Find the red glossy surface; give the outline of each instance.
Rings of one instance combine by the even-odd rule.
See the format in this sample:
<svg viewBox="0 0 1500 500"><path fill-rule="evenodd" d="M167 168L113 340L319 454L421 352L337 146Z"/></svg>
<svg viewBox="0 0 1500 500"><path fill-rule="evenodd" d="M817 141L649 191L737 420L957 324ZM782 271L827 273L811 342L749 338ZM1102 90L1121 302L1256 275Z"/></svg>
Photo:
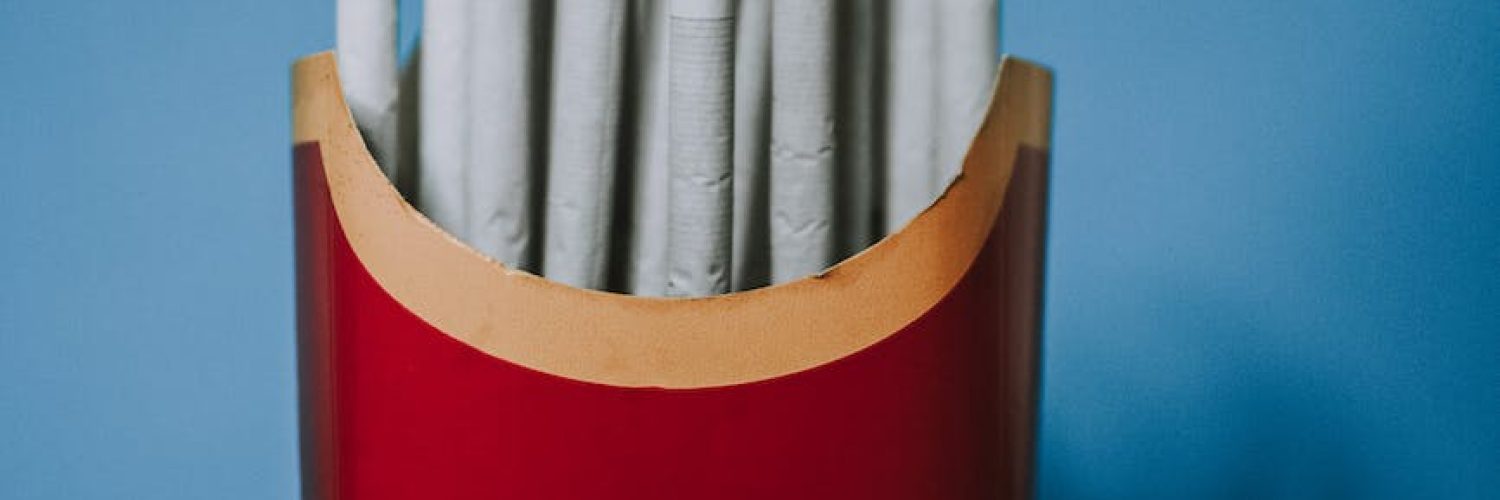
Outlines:
<svg viewBox="0 0 1500 500"><path fill-rule="evenodd" d="M310 498L976 498L1021 497L1029 494L1035 405L1036 339L1046 156L1041 150L1023 150L1002 217L973 267L947 297L911 325L867 349L815 369L750 384L695 390L628 389L580 382L537 372L494 358L433 329L388 296L361 265L341 231L331 205L316 143L296 147L299 313L305 490Z"/></svg>

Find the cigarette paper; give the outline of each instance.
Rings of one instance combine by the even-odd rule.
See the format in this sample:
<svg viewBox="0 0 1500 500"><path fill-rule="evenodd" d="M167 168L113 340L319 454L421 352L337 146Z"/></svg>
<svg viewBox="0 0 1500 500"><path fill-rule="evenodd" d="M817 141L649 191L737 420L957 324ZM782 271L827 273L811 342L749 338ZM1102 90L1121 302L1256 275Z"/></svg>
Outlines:
<svg viewBox="0 0 1500 500"><path fill-rule="evenodd" d="M936 20L933 5L929 0L894 0L890 3L889 22L889 49L886 77L885 161L887 186L885 231L895 232L934 201L933 172L937 163L938 113L934 65L937 58L935 43Z"/></svg>
<svg viewBox="0 0 1500 500"><path fill-rule="evenodd" d="M623 290L642 296L666 296L667 268L667 233L669 168L668 153L667 63L669 10L655 0L634 0L632 4L632 17L628 27L632 42L625 72L628 101L624 103L627 114L625 119L634 126L623 128L629 145L628 178L630 198L628 205L629 231L619 231L616 235L628 234L629 240L624 246L625 254L617 257L624 272Z"/></svg>
<svg viewBox="0 0 1500 500"><path fill-rule="evenodd" d="M466 222L464 201L468 134L468 48L469 0L426 0L424 10L420 84L420 166L418 182L418 198L424 213L437 225L462 240L466 240Z"/></svg>
<svg viewBox="0 0 1500 500"><path fill-rule="evenodd" d="M675 296L702 296L726 293L730 290L730 272L733 186L734 6L732 0L672 0L670 30L669 113L671 180L669 191L668 274L668 294Z"/></svg>
<svg viewBox="0 0 1500 500"><path fill-rule="evenodd" d="M771 0L740 0L736 19L734 133L734 205L731 266L732 270L731 283L733 290L745 290L770 284L769 187L770 72L771 42Z"/></svg>
<svg viewBox="0 0 1500 500"><path fill-rule="evenodd" d="M606 285L610 250L610 221L613 208L619 117L621 105L626 3L613 1L564 0L556 2L556 28L554 48L549 157L549 174L547 190L544 271L547 277L572 286L599 289Z"/></svg>
<svg viewBox="0 0 1500 500"><path fill-rule="evenodd" d="M835 2L831 0L801 0L774 2L772 21L772 79L770 231L772 252L771 271L773 282L780 283L823 271L835 257L836 243L833 231L835 164Z"/></svg>
<svg viewBox="0 0 1500 500"><path fill-rule="evenodd" d="M395 0L338 0L336 8L337 59L347 102L355 121L381 168L389 178L396 179L398 156L398 138L397 13Z"/></svg>
<svg viewBox="0 0 1500 500"><path fill-rule="evenodd" d="M840 53L838 130L839 134L839 188L836 200L839 210L837 227L841 236L839 258L861 251L879 236L879 208L876 203L878 179L883 176L876 149L876 137L879 107L883 103L876 100L877 85L883 75L877 72L877 56L883 47L884 37L876 34L882 23L880 17L883 2L852 1L841 4L839 48Z"/></svg>
<svg viewBox="0 0 1500 500"><path fill-rule="evenodd" d="M930 183L936 193L941 193L959 171L968 146L977 131L997 66L998 32L998 6L996 0L945 0L933 3L942 28L936 31L938 90L939 99L937 104L940 140Z"/></svg>
<svg viewBox="0 0 1500 500"><path fill-rule="evenodd" d="M481 0L473 3L470 20L470 33L469 128L466 193L466 236L472 247L509 266L529 270L534 268L532 245L532 174L536 152L533 131L538 114L533 108L537 88L533 88L534 0Z"/></svg>
<svg viewBox="0 0 1500 500"><path fill-rule="evenodd" d="M417 185L419 176L421 151L420 142L420 85L422 50L420 41L417 42L400 70L400 89L398 97L398 163L400 167L392 181L397 189L415 206L422 206L417 197Z"/></svg>

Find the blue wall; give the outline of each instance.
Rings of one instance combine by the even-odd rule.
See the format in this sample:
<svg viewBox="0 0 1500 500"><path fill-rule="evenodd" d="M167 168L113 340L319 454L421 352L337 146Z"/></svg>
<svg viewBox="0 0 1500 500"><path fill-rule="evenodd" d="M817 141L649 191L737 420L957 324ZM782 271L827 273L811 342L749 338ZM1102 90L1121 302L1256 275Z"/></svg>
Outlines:
<svg viewBox="0 0 1500 500"><path fill-rule="evenodd" d="M1005 3L1005 48L1052 65L1058 73L1040 492L1045 498L1486 498L1500 485L1500 271L1500 2L1306 1L1253 2L1016 0ZM332 1L187 2L5 0L0 12L0 246L0 498L287 498L297 492L293 356L288 130L288 65L295 56L332 46Z"/></svg>
<svg viewBox="0 0 1500 500"><path fill-rule="evenodd" d="M1038 0L1005 4L1005 49L1047 62L1058 71L1040 490L1045 498L1500 498L1500 104L1500 2L1307 0L1246 2Z"/></svg>

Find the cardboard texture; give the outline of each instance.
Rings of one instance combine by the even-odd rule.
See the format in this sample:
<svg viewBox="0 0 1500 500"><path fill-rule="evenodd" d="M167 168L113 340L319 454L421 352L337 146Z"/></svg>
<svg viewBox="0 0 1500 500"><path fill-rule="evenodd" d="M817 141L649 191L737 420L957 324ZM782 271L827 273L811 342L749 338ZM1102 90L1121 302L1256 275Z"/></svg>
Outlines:
<svg viewBox="0 0 1500 500"><path fill-rule="evenodd" d="M299 60L293 71L299 346L305 494L310 498L1015 498L1028 496L1031 485L1051 78L1046 69L1007 57L982 125L963 162L962 173L941 198L899 231L817 276L750 291L690 300L641 297L578 289L505 267L454 239L405 202L380 172L350 119L330 53Z"/></svg>

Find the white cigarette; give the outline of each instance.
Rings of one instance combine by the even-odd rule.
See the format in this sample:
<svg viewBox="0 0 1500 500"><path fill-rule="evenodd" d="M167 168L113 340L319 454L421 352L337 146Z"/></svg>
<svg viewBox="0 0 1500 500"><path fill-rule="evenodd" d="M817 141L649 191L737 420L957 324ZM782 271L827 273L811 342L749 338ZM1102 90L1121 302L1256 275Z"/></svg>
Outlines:
<svg viewBox="0 0 1500 500"><path fill-rule="evenodd" d="M631 202L629 206L629 241L624 245L628 255L616 256L624 269L623 289L635 295L646 296L662 296L666 294L667 270L667 235L669 167L668 155L667 60L669 11L654 0L637 0L632 2L632 18L628 28L632 42L626 74L629 101L625 104L632 115L625 118L634 124L623 131L630 135L621 139L630 143L629 178L622 181L629 183Z"/></svg>
<svg viewBox="0 0 1500 500"><path fill-rule="evenodd" d="M773 282L780 283L823 271L835 256L836 242L832 228L834 215L835 145L835 2L831 0L799 0L773 3L770 231L772 250L771 271Z"/></svg>
<svg viewBox="0 0 1500 500"><path fill-rule="evenodd" d="M668 274L668 294L675 296L702 296L726 293L730 290L730 270L733 196L734 6L732 0L671 0L669 95L669 113L671 180L669 191Z"/></svg>
<svg viewBox="0 0 1500 500"><path fill-rule="evenodd" d="M466 240L464 203L468 130L468 48L469 0L425 0L420 82L420 166L418 184L418 201L424 213L439 226L460 239Z"/></svg>
<svg viewBox="0 0 1500 500"><path fill-rule="evenodd" d="M400 88L398 98L398 163L400 167L392 181L401 193L411 199L415 200L420 167L421 149L419 140L421 112L420 86L422 50L420 40L411 51L409 56L400 69Z"/></svg>
<svg viewBox="0 0 1500 500"><path fill-rule="evenodd" d="M734 205L731 266L733 290L744 290L770 284L769 187L770 69L771 47L771 0L740 0L736 24L734 139Z"/></svg>
<svg viewBox="0 0 1500 500"><path fill-rule="evenodd" d="M876 153L877 111L883 103L876 100L876 83L883 75L877 74L876 57L882 42L877 33L880 23L880 2L854 1L843 3L841 44L839 112L838 124L839 138L839 173L841 189L837 198L840 213L838 218L841 241L840 257L859 252L878 238L878 228L876 198L879 194L876 181L882 174Z"/></svg>
<svg viewBox="0 0 1500 500"><path fill-rule="evenodd" d="M561 0L556 3L556 32L554 40L553 83L550 135L544 266L545 276L569 285L599 289L606 286L610 245L610 226L617 152L616 145L620 109L625 25L625 2L607 1Z"/></svg>
<svg viewBox="0 0 1500 500"><path fill-rule="evenodd" d="M889 51L887 69L885 143L886 183L885 231L897 232L913 217L935 201L932 180L937 158L937 92L934 72L936 21L932 4L927 0L892 0L889 15Z"/></svg>
<svg viewBox="0 0 1500 500"><path fill-rule="evenodd" d="M397 17L396 0L337 0L336 28L338 65L348 104L355 121L370 146L377 162L388 177L395 180L398 160L398 134Z"/></svg>
<svg viewBox="0 0 1500 500"><path fill-rule="evenodd" d="M964 155L977 130L996 70L998 42L998 6L996 0L946 0L933 3L942 29L936 30L938 90L939 99L937 105L940 136L935 165L929 184L936 194L944 190L961 168Z"/></svg>
<svg viewBox="0 0 1500 500"><path fill-rule="evenodd" d="M529 270L535 268L531 248L533 146L533 125L538 114L532 108L536 97L533 85L534 0L481 0L473 2L470 21L469 147L466 201L467 239L476 249L509 266Z"/></svg>

